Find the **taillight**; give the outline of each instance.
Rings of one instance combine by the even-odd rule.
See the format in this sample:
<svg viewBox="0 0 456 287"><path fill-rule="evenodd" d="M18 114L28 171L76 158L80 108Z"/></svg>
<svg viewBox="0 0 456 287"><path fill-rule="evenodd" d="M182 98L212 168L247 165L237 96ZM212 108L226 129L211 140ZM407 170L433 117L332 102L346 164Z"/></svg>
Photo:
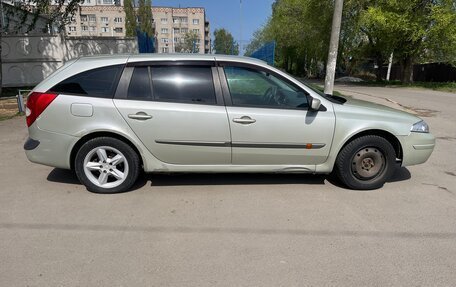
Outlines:
<svg viewBox="0 0 456 287"><path fill-rule="evenodd" d="M26 104L26 117L27 127L31 126L38 117L47 107L57 96L57 95L58 94L33 92L28 96Z"/></svg>

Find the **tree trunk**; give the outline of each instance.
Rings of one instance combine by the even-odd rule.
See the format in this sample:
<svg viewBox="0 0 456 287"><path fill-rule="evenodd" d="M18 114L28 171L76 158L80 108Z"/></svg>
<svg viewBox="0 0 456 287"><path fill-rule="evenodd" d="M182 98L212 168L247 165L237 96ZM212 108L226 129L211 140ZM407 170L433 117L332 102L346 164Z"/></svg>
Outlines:
<svg viewBox="0 0 456 287"><path fill-rule="evenodd" d="M3 27L1 27L0 30L0 98L2 95L2 90L3 82L2 75L3 77L2 70L3 65L2 62L2 55L1 57L2 51L2 37Z"/></svg>
<svg viewBox="0 0 456 287"><path fill-rule="evenodd" d="M2 66L3 68L2 61L2 39L4 23L3 22L4 19L3 18L4 13L3 8L3 0L0 0L0 98L2 95L2 88L3 84L2 73Z"/></svg>
<svg viewBox="0 0 456 287"><path fill-rule="evenodd" d="M382 70L383 60L379 58L378 57L376 61L377 69L375 69L376 81L382 81Z"/></svg>
<svg viewBox="0 0 456 287"><path fill-rule="evenodd" d="M409 56L402 60L402 71L403 69L402 78L402 82L407 84L412 83L413 83L413 58Z"/></svg>

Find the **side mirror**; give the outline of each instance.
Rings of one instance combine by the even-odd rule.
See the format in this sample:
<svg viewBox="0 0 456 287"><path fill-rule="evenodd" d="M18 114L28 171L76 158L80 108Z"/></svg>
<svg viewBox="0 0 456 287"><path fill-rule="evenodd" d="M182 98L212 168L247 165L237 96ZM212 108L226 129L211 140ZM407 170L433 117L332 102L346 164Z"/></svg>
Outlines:
<svg viewBox="0 0 456 287"><path fill-rule="evenodd" d="M321 106L321 100L319 99L313 98L311 99L310 110L315 111L319 111Z"/></svg>

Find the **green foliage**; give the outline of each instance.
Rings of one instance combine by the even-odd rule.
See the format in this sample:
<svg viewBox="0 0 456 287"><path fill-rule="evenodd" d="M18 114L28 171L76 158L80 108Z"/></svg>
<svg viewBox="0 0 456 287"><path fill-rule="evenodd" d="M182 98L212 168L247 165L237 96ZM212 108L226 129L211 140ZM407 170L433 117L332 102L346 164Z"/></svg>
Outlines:
<svg viewBox="0 0 456 287"><path fill-rule="evenodd" d="M40 15L45 15L48 20L48 25L56 27L60 31L64 31L66 25L70 22L70 18L77 12L80 6L85 0L56 0L58 1L50 0L23 0L14 2L14 5L19 8L17 11L21 20L21 24L26 26L28 32L29 31L33 30ZM32 16L32 20L28 21L30 13Z"/></svg>
<svg viewBox="0 0 456 287"><path fill-rule="evenodd" d="M231 33L227 31L228 30L221 28L223 29L216 29L214 32L214 49L216 54L237 55L239 54L239 45L234 39Z"/></svg>
<svg viewBox="0 0 456 287"><path fill-rule="evenodd" d="M402 81L406 83L412 81L413 64L417 62L441 61L454 62L456 54L456 13L454 1L450 0L402 0L358 1L351 2L361 2L365 4L360 6L356 24L365 38L360 38L358 46L362 48L358 50L358 57L368 57L376 59L377 64L381 66L393 51L395 59L403 66L403 74Z"/></svg>
<svg viewBox="0 0 456 287"><path fill-rule="evenodd" d="M277 65L294 74L310 76L317 74L320 66L326 59L329 44L330 28L333 10L333 0L276 0L272 7L272 15L266 24L259 30L254 35L253 39L246 49L246 54L250 54L267 42L275 40L277 44L276 49L276 57Z"/></svg>
<svg viewBox="0 0 456 287"><path fill-rule="evenodd" d="M136 36L136 27L137 29L136 17L135 10L134 12L133 0L124 0L124 8L126 16L125 21L126 36L128 37L132 37Z"/></svg>
<svg viewBox="0 0 456 287"><path fill-rule="evenodd" d="M175 51L178 53L199 53L199 46L198 42L200 41L200 37L199 34L193 31L188 31L184 36L183 42L179 43L177 43L175 47Z"/></svg>
<svg viewBox="0 0 456 287"><path fill-rule="evenodd" d="M140 29L142 32L146 32L148 36L153 36L154 34L152 24L152 15L151 4L151 0L139 0L138 3L138 9L137 13L140 23Z"/></svg>
<svg viewBox="0 0 456 287"><path fill-rule="evenodd" d="M355 74L360 69L365 69L367 63L375 63L380 67L386 63L391 53L394 52L394 59L403 66L404 82L411 81L413 63L426 62L448 62L456 64L456 1L449 0L345 0L339 49L338 70L342 70L349 74ZM272 40L276 40L276 65L294 74L311 77L320 76L324 69L328 51L331 23L334 6L334 0L275 0L272 9L272 15L265 25L255 33L252 40L245 50L248 56L264 44ZM377 73L377 79L381 74Z"/></svg>
<svg viewBox="0 0 456 287"><path fill-rule="evenodd" d="M253 38L250 43L246 46L245 51L245 55L248 56L252 55L253 53L266 43L272 41L274 38L271 29L271 23L270 18L264 26L263 26L258 30L253 33Z"/></svg>

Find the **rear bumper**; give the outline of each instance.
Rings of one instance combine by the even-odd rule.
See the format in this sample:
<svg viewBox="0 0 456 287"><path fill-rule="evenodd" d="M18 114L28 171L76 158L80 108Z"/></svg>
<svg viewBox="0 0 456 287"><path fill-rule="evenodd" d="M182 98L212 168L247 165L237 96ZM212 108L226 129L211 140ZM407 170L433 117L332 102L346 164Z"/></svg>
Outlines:
<svg viewBox="0 0 456 287"><path fill-rule="evenodd" d="M79 138L74 137L67 135L45 131L41 130L35 126L29 128L29 137L25 143L24 148L27 158L32 162L49 166L67 169L70 169L70 159L71 149Z"/></svg>
<svg viewBox="0 0 456 287"><path fill-rule="evenodd" d="M28 151L33 150L37 147L39 146L40 142L37 140L35 140L29 137L25 143L24 144L24 150Z"/></svg>
<svg viewBox="0 0 456 287"><path fill-rule="evenodd" d="M401 137L399 139L401 143L403 150L403 157L402 166L408 166L420 164L426 162L429 158L433 151L435 146L435 138L432 134L428 133L419 133L411 132L410 135Z"/></svg>

